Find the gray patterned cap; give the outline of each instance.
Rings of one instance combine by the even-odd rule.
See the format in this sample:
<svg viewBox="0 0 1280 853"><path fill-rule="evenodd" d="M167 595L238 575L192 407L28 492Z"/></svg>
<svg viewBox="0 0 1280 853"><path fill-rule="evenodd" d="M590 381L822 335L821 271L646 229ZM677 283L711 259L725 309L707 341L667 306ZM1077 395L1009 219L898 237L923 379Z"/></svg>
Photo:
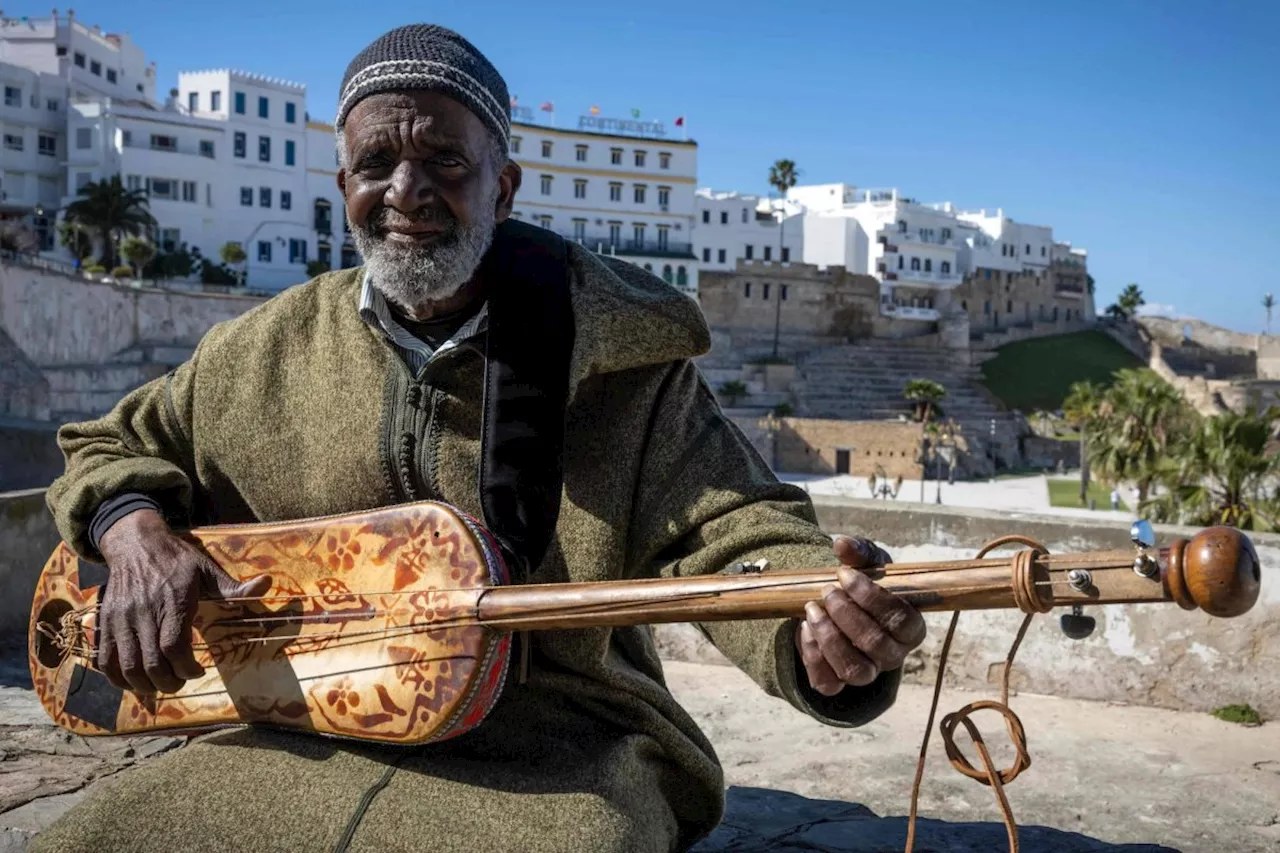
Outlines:
<svg viewBox="0 0 1280 853"><path fill-rule="evenodd" d="M415 24L394 29L375 40L357 55L348 66L342 82L335 126L341 130L350 111L359 100L376 93L400 90L429 90L441 92L465 104L505 145L509 144L510 124L510 101L505 82L494 66L476 47L452 30L437 25Z"/></svg>

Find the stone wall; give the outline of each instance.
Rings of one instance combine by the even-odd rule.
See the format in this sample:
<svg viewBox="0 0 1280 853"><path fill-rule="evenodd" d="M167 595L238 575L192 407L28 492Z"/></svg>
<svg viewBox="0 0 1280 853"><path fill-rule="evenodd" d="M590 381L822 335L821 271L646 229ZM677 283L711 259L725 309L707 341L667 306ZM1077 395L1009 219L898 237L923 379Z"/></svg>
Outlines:
<svg viewBox="0 0 1280 853"><path fill-rule="evenodd" d="M24 491L0 493L0 644L10 643L26 635L36 584L40 573L60 539L45 503L43 488Z"/></svg>
<svg viewBox="0 0 1280 853"><path fill-rule="evenodd" d="M876 473L877 466L881 467L888 478L920 479L922 473L920 464L922 427L919 423L783 418L777 433L777 470L790 473L827 475L845 473L859 477L866 477ZM848 451L848 471L838 471L838 450Z"/></svg>
<svg viewBox="0 0 1280 853"><path fill-rule="evenodd" d="M1135 320L1156 340L1165 346L1178 346L1188 340L1208 349L1228 351L1233 350L1257 351L1260 335L1237 332L1190 318L1177 319L1142 315Z"/></svg>
<svg viewBox="0 0 1280 853"><path fill-rule="evenodd" d="M1022 450L1024 459L1028 465L1039 468L1058 468L1071 469L1078 468L1080 464L1080 449L1078 441L1066 441L1054 438L1033 435L1022 438Z"/></svg>
<svg viewBox="0 0 1280 853"><path fill-rule="evenodd" d="M1280 718L1280 535L1250 534L1263 566L1263 590L1257 605L1244 616L1224 620L1168 604L1113 605L1085 608L1098 622L1094 634L1085 640L1069 640L1059 629L1058 612L1036 616L1018 652L1011 681L1015 691L1199 711L1247 701L1267 719ZM897 563L971 558L985 542L1015 532L1044 543L1054 553L1130 548L1126 523L855 499L815 498L820 523L826 531L870 536L889 550ZM961 615L948 663L947 684L988 691L997 699L1000 670L1023 615L1016 611L970 611ZM685 659L726 662L690 625L656 627L663 655ZM905 668L907 681L933 684L937 657L950 614L928 613L929 637ZM1158 544L1164 545L1199 532L1192 528L1156 526Z"/></svg>
<svg viewBox="0 0 1280 853"><path fill-rule="evenodd" d="M48 380L36 365L25 354L0 326L0 416L5 415L16 418L38 420L47 420L50 415L50 390Z"/></svg>
<svg viewBox="0 0 1280 853"><path fill-rule="evenodd" d="M1092 324L1095 319L1093 301L1086 284L1077 280L1087 277L1082 268L1052 266L1039 271L1012 272L982 268L973 271L951 294L951 302L967 313L974 334L983 334L1020 327L1035 328L1037 335L1057 334Z"/></svg>
<svg viewBox="0 0 1280 853"><path fill-rule="evenodd" d="M0 422L0 492L46 487L64 471L64 458L56 442L56 425L50 423L32 422Z"/></svg>

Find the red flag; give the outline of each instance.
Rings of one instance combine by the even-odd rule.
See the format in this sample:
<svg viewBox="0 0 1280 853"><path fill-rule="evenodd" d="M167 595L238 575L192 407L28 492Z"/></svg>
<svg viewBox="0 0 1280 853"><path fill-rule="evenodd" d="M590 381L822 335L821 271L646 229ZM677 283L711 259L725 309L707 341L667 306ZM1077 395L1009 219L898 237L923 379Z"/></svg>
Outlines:
<svg viewBox="0 0 1280 853"><path fill-rule="evenodd" d="M678 127L684 127L684 117L682 116L675 119L674 125Z"/></svg>
<svg viewBox="0 0 1280 853"><path fill-rule="evenodd" d="M510 99L510 105L513 109L517 106L518 96L512 96Z"/></svg>
<svg viewBox="0 0 1280 853"><path fill-rule="evenodd" d="M540 110L550 112L554 112L554 107L552 102L548 101L541 104Z"/></svg>

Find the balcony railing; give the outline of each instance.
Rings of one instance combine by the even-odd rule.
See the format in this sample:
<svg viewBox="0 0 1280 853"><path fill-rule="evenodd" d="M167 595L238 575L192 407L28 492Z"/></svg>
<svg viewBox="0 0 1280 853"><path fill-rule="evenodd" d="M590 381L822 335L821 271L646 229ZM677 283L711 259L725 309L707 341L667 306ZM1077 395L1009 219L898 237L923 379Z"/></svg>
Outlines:
<svg viewBox="0 0 1280 853"><path fill-rule="evenodd" d="M937 235L930 237L926 237L917 231L899 231L896 227L886 226L876 239L883 244L898 243L896 242L939 246L949 248L957 248L957 242L954 236L944 237Z"/></svg>
<svg viewBox="0 0 1280 853"><path fill-rule="evenodd" d="M658 240L622 240L614 241L607 237L582 236L564 235L568 238L599 254L614 255L638 255L694 259L692 243Z"/></svg>
<svg viewBox="0 0 1280 853"><path fill-rule="evenodd" d="M896 304L892 302L881 302L881 315L902 319L937 321L940 317L939 309Z"/></svg>
<svg viewBox="0 0 1280 853"><path fill-rule="evenodd" d="M900 269L883 273L884 280L893 280L907 282L913 281L944 285L952 285L961 283L963 276L958 273L950 272L946 273L930 271Z"/></svg>

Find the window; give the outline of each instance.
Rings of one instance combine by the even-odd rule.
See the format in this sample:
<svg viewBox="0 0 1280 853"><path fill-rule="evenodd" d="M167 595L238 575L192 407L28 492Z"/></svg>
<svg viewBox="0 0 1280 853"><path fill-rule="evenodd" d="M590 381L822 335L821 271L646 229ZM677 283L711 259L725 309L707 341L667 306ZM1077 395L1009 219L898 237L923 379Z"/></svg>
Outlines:
<svg viewBox="0 0 1280 853"><path fill-rule="evenodd" d="M788 284L779 284L779 297L781 301L787 300L788 292Z"/></svg>
<svg viewBox="0 0 1280 853"><path fill-rule="evenodd" d="M266 136L259 136L259 160L262 162L270 162L271 156L271 144L270 137Z"/></svg>
<svg viewBox="0 0 1280 853"><path fill-rule="evenodd" d="M90 72L96 76L101 76L102 72L102 67L99 61L94 60L90 62Z"/></svg>
<svg viewBox="0 0 1280 853"><path fill-rule="evenodd" d="M984 302L984 306L983 313L986 315L990 315L991 311L991 304L989 300Z"/></svg>
<svg viewBox="0 0 1280 853"><path fill-rule="evenodd" d="M115 84L117 81L117 72L113 69L107 69L106 74L106 78L109 83Z"/></svg>
<svg viewBox="0 0 1280 853"><path fill-rule="evenodd" d="M726 263L726 249L718 249L718 263Z"/></svg>
<svg viewBox="0 0 1280 853"><path fill-rule="evenodd" d="M217 90L211 92L210 97L210 109L215 112L220 111L221 92Z"/></svg>
<svg viewBox="0 0 1280 853"><path fill-rule="evenodd" d="M280 209L285 210L291 210L291 191L281 191L280 196Z"/></svg>
<svg viewBox="0 0 1280 853"><path fill-rule="evenodd" d="M38 153L47 156L56 156L57 140L55 136L44 134L38 134Z"/></svg>
<svg viewBox="0 0 1280 853"><path fill-rule="evenodd" d="M84 54L76 51L73 56L73 61L76 66L82 68L86 67L86 58Z"/></svg>
<svg viewBox="0 0 1280 853"><path fill-rule="evenodd" d="M702 222L705 224L709 224L710 220L710 211L704 209L702 212Z"/></svg>
<svg viewBox="0 0 1280 853"><path fill-rule="evenodd" d="M669 264L665 264L662 273L662 277L665 282L669 284L673 283L673 267Z"/></svg>
<svg viewBox="0 0 1280 853"><path fill-rule="evenodd" d="M196 181L183 181L182 186L182 201L193 203L197 201L198 191L198 185Z"/></svg>
<svg viewBox="0 0 1280 853"><path fill-rule="evenodd" d="M611 244L621 244L621 231L622 223L618 222L609 222L609 239Z"/></svg>
<svg viewBox="0 0 1280 853"><path fill-rule="evenodd" d="M897 267L900 271L904 269L904 258L902 255L898 255Z"/></svg>
<svg viewBox="0 0 1280 853"><path fill-rule="evenodd" d="M1040 253L1041 257L1045 257L1046 255L1046 247L1042 246L1041 245Z"/></svg>
<svg viewBox="0 0 1280 853"><path fill-rule="evenodd" d="M17 87L5 86L5 105L13 107L21 107L22 103L21 93L21 89Z"/></svg>
<svg viewBox="0 0 1280 853"><path fill-rule="evenodd" d="M670 169L671 154L668 152L659 152L659 165L661 169Z"/></svg>
<svg viewBox="0 0 1280 853"><path fill-rule="evenodd" d="M235 158L246 158L246 134L243 132L235 132L234 136L233 151Z"/></svg>
<svg viewBox="0 0 1280 853"><path fill-rule="evenodd" d="M906 220L899 220L897 224L899 233L907 233L908 227Z"/></svg>
<svg viewBox="0 0 1280 853"><path fill-rule="evenodd" d="M585 199L587 194L587 181L583 179L574 179L574 197L578 199Z"/></svg>
<svg viewBox="0 0 1280 853"><path fill-rule="evenodd" d="M704 263L709 263L711 259L711 248L704 248L702 252L702 259Z"/></svg>
<svg viewBox="0 0 1280 853"><path fill-rule="evenodd" d="M984 270L984 276L985 280L990 280L992 271L990 268Z"/></svg>
<svg viewBox="0 0 1280 853"><path fill-rule="evenodd" d="M553 144L550 140L544 140L541 144L541 156L544 158L549 158L552 156Z"/></svg>
<svg viewBox="0 0 1280 853"><path fill-rule="evenodd" d="M265 119L269 118L269 99L265 96L259 96L258 101L258 113L259 117Z"/></svg>
<svg viewBox="0 0 1280 853"><path fill-rule="evenodd" d="M81 192L87 184L91 183L92 175L90 172L76 172L75 190L77 194Z"/></svg>
<svg viewBox="0 0 1280 853"><path fill-rule="evenodd" d="M285 122L291 124L296 123L296 105L292 102L286 102L285 107Z"/></svg>
<svg viewBox="0 0 1280 853"><path fill-rule="evenodd" d="M199 144L199 152L201 156L211 159L215 157L215 149L213 140L201 140Z"/></svg>
<svg viewBox="0 0 1280 853"><path fill-rule="evenodd" d="M637 204L641 204L645 203L646 186L644 185L638 184L634 186L634 202Z"/></svg>
<svg viewBox="0 0 1280 853"><path fill-rule="evenodd" d="M619 148L612 148L610 151L610 161L612 165L621 165L622 163L623 149Z"/></svg>
<svg viewBox="0 0 1280 853"><path fill-rule="evenodd" d="M285 140L285 166L291 166L295 165L295 142L292 140Z"/></svg>
<svg viewBox="0 0 1280 853"><path fill-rule="evenodd" d="M245 114L246 110L246 97L244 92L236 92L234 95L234 111L238 114Z"/></svg>
<svg viewBox="0 0 1280 853"><path fill-rule="evenodd" d="M619 202L621 201L623 184L619 183L613 183L611 182L609 186L610 187L609 196L609 201Z"/></svg>
<svg viewBox="0 0 1280 853"><path fill-rule="evenodd" d="M642 247L644 242L646 225L639 223L635 223L633 226L633 240L637 248Z"/></svg>
<svg viewBox="0 0 1280 853"><path fill-rule="evenodd" d="M161 228L159 234L159 246L162 251L167 252L175 252L180 243L180 230L176 228Z"/></svg>
<svg viewBox="0 0 1280 853"><path fill-rule="evenodd" d="M178 196L178 187L177 182L169 179L161 178L149 178L149 195L153 198L164 200L177 200Z"/></svg>
<svg viewBox="0 0 1280 853"><path fill-rule="evenodd" d="M951 265L949 261L942 261L940 267L941 274L948 275L951 273Z"/></svg>
<svg viewBox="0 0 1280 853"><path fill-rule="evenodd" d="M271 251L272 247L270 241L258 241L258 262L271 262Z"/></svg>
<svg viewBox="0 0 1280 853"><path fill-rule="evenodd" d="M6 133L4 136L4 147L9 150L20 151L24 151L24 138L20 135Z"/></svg>
<svg viewBox="0 0 1280 853"><path fill-rule="evenodd" d="M762 300L768 301L770 292L770 283L762 283Z"/></svg>
<svg viewBox="0 0 1280 853"><path fill-rule="evenodd" d="M1031 255L1031 248L1030 244L1026 244L1025 249L1025 254Z"/></svg>
<svg viewBox="0 0 1280 853"><path fill-rule="evenodd" d="M297 264L305 264L307 261L307 241L300 239L290 239L289 244L289 253L290 263Z"/></svg>
<svg viewBox="0 0 1280 853"><path fill-rule="evenodd" d="M924 272L932 272L932 263L931 259L927 258L924 261Z"/></svg>
<svg viewBox="0 0 1280 853"><path fill-rule="evenodd" d="M546 229L551 229L552 225L552 216L548 215L535 216L535 221L537 221L540 226Z"/></svg>
<svg viewBox="0 0 1280 853"><path fill-rule="evenodd" d="M658 204L665 209L669 204L670 187L658 187Z"/></svg>
<svg viewBox="0 0 1280 853"><path fill-rule="evenodd" d="M745 245L745 259L749 260L753 259L754 248L752 244Z"/></svg>
<svg viewBox="0 0 1280 853"><path fill-rule="evenodd" d="M540 176L540 190L542 195L547 196L551 195L552 190L553 176L544 174Z"/></svg>
<svg viewBox="0 0 1280 853"><path fill-rule="evenodd" d="M910 269L913 271L919 271L921 268L921 263L920 259L916 257L912 257L910 261Z"/></svg>
<svg viewBox="0 0 1280 853"><path fill-rule="evenodd" d="M520 153L521 137L515 136L511 137L510 149L511 153L516 154Z"/></svg>
<svg viewBox="0 0 1280 853"><path fill-rule="evenodd" d="M722 211L720 216L720 220L721 224L728 224L728 211Z"/></svg>
<svg viewBox="0 0 1280 853"><path fill-rule="evenodd" d="M941 239L944 241L950 240L952 236L952 232L950 228L941 228Z"/></svg>
<svg viewBox="0 0 1280 853"><path fill-rule="evenodd" d="M59 110L60 104L59 99L51 98L46 100L46 104L48 111L55 112Z"/></svg>
<svg viewBox="0 0 1280 853"><path fill-rule="evenodd" d="M763 260L768 261L772 261L771 252L772 246L766 245L763 249Z"/></svg>
<svg viewBox="0 0 1280 853"><path fill-rule="evenodd" d="M749 212L747 208L743 208L741 212L741 220L744 224L748 222Z"/></svg>
<svg viewBox="0 0 1280 853"><path fill-rule="evenodd" d="M317 246L317 260L327 267L331 266L332 262L331 246L328 242L320 241Z"/></svg>
<svg viewBox="0 0 1280 853"><path fill-rule="evenodd" d="M191 92L188 96L188 110L193 113L198 111L198 92Z"/></svg>
<svg viewBox="0 0 1280 853"><path fill-rule="evenodd" d="M790 261L790 247L783 247L781 250L781 261L785 263ZM785 292L785 286L784 288L784 294Z"/></svg>
<svg viewBox="0 0 1280 853"><path fill-rule="evenodd" d="M138 175L128 175L126 178L126 188L132 191L138 191L141 187L141 177Z"/></svg>
<svg viewBox="0 0 1280 853"><path fill-rule="evenodd" d="M83 127L76 129L76 148L82 150L92 148L92 128Z"/></svg>
<svg viewBox="0 0 1280 853"><path fill-rule="evenodd" d="M1012 300L1008 300L1007 305L1007 312L1011 315L1013 311L1012 304Z"/></svg>
<svg viewBox="0 0 1280 853"><path fill-rule="evenodd" d="M669 246L669 227L664 225L657 226L658 248L661 251L667 251Z"/></svg>
<svg viewBox="0 0 1280 853"><path fill-rule="evenodd" d="M584 145L577 145L575 148L575 158L577 162L586 162L587 158L588 146Z"/></svg>
<svg viewBox="0 0 1280 853"><path fill-rule="evenodd" d="M270 208L272 205L272 193L271 188L265 187L259 187L259 207Z"/></svg>
<svg viewBox="0 0 1280 853"><path fill-rule="evenodd" d="M573 219L573 235L575 240L584 240L586 236L585 232L586 228L587 220L583 219Z"/></svg>
<svg viewBox="0 0 1280 853"><path fill-rule="evenodd" d="M325 199L316 199L313 208L313 219L314 229L319 233L328 235L332 233L331 210L331 204Z"/></svg>
<svg viewBox="0 0 1280 853"><path fill-rule="evenodd" d="M152 150L168 151L172 152L178 149L177 137L159 134L152 134L150 137L150 146Z"/></svg>
<svg viewBox="0 0 1280 853"><path fill-rule="evenodd" d="M645 162L646 152L641 150L636 150L634 153L634 165L637 167L645 167Z"/></svg>
<svg viewBox="0 0 1280 853"><path fill-rule="evenodd" d="M743 294L744 298L750 298L751 294L751 283L751 281L744 282L744 292Z"/></svg>

